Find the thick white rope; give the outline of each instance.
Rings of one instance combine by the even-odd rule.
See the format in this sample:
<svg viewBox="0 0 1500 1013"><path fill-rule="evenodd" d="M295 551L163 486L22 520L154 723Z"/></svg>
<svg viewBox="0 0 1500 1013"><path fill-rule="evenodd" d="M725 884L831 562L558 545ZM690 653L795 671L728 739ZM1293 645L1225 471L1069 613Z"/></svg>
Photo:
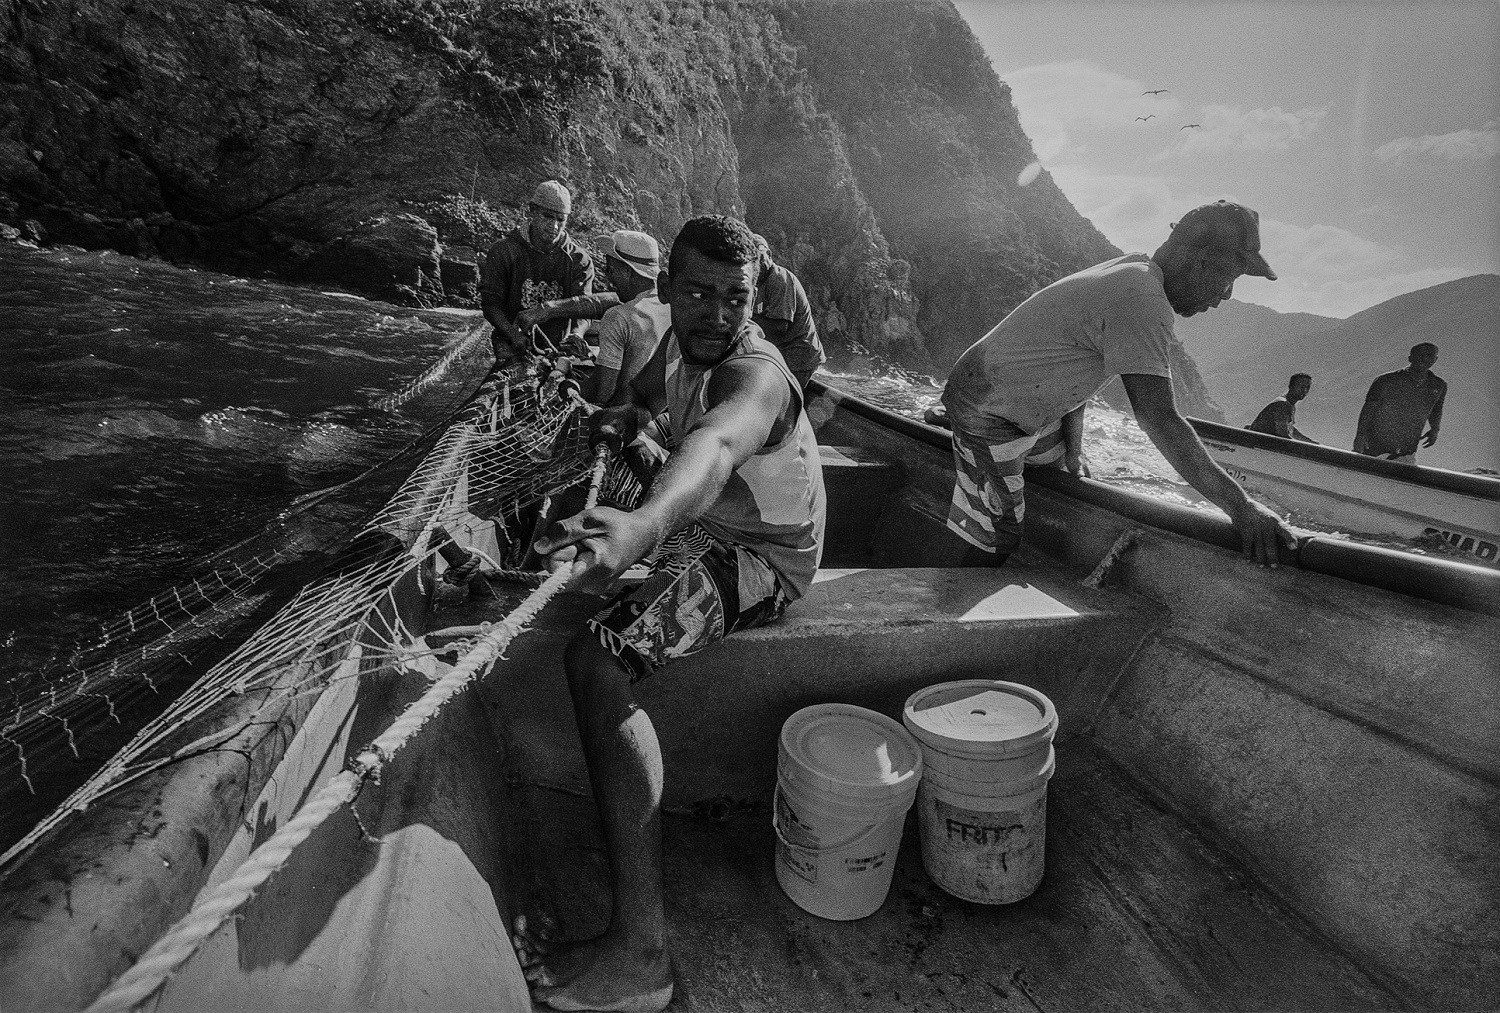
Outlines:
<svg viewBox="0 0 1500 1013"><path fill-rule="evenodd" d="M459 693L480 670L488 667L571 577L573 565L560 567L506 618L490 627L472 649L362 752L299 810L294 818L253 851L235 873L181 919L87 1009L86 1013L126 1013L151 996L199 947L217 928L287 862L295 848L332 814L355 798L366 779L377 778L385 763L451 698ZM597 503L609 452L602 444L596 454L585 510Z"/></svg>

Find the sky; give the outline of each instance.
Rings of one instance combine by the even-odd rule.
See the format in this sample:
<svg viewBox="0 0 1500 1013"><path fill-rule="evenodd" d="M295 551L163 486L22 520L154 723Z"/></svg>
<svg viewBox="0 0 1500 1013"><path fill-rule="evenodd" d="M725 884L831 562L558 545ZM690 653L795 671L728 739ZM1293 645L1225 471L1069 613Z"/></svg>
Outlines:
<svg viewBox="0 0 1500 1013"><path fill-rule="evenodd" d="M1221 197L1239 201L1260 213L1263 253L1279 276L1276 282L1246 277L1235 284L1235 298L1277 309L1342 318L1398 295L1476 273L1500 273L1500 0L1473 2L1306 0L1302 2L1027 2L960 0L956 2L1011 94L1043 169L1105 237L1124 250L1152 252L1184 210Z"/></svg>

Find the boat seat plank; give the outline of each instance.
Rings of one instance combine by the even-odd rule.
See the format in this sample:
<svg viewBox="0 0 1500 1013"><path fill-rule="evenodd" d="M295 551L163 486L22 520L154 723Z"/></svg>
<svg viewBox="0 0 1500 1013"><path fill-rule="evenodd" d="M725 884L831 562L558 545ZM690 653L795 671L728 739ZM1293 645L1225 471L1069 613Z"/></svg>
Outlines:
<svg viewBox="0 0 1500 1013"><path fill-rule="evenodd" d="M1062 738L1081 733L1090 725L1109 686L1162 616L1160 608L1128 593L1082 587L1075 570L1052 567L1017 571L986 569L895 569L830 571L777 624L737 634L702 654L678 660L638 685L636 694L657 725L667 766L681 773L668 785L668 802L685 805L709 796L749 797L762 788L775 767L777 738L782 721L803 705L838 700L898 715L908 694L928 684L961 678L1001 678L1030 684L1051 696L1060 711ZM507 715L515 746L548 757L556 783L587 784L561 662L563 644L599 606L598 598L561 596L509 650L508 660L479 690ZM465 605L434 622L437 627L503 615L504 602Z"/></svg>

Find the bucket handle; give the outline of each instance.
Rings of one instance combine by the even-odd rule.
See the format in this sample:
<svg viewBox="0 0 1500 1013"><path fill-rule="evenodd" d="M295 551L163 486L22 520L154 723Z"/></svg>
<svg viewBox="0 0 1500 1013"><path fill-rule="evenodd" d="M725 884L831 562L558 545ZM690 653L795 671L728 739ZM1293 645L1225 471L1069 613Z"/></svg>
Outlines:
<svg viewBox="0 0 1500 1013"><path fill-rule="evenodd" d="M781 793L779 783L775 789L772 811L772 825L776 836L783 845L803 851L822 852L847 849L861 843L873 835L880 825L878 821L865 827L848 840L829 845L821 845L817 848L809 848L788 839L783 830L779 816L780 807L779 802Z"/></svg>

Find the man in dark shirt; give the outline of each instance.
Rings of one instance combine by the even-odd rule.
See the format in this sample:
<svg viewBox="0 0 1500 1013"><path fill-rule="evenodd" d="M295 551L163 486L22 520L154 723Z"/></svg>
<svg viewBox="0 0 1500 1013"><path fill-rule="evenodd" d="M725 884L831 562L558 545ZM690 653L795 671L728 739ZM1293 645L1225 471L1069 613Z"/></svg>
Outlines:
<svg viewBox="0 0 1500 1013"><path fill-rule="evenodd" d="M560 183L549 179L536 188L529 206L529 221L524 229L518 228L488 249L481 271L480 300L485 319L496 328L492 337L497 367L526 356L531 337L516 324L520 311L554 300L591 293L596 272L589 254L568 237L566 227L571 208L571 193ZM560 349L576 333L574 321L560 317L540 325L548 340Z"/></svg>
<svg viewBox="0 0 1500 1013"><path fill-rule="evenodd" d="M1296 373L1290 379L1287 393L1281 398L1267 404L1246 428L1250 430L1289 439L1293 439L1317 444L1295 427L1295 405L1308 395L1311 385L1311 375L1304 373Z"/></svg>
<svg viewBox="0 0 1500 1013"><path fill-rule="evenodd" d="M1408 368L1383 374L1372 383L1360 415L1353 449L1358 453L1383 457L1405 463L1413 463L1418 446L1431 447L1437 443L1447 384L1430 369L1437 359L1438 347L1431 343L1419 343L1410 349Z"/></svg>
<svg viewBox="0 0 1500 1013"><path fill-rule="evenodd" d="M765 239L757 233L754 237L760 256L752 319L781 353L788 367L804 389L815 371L826 359L813 318L809 300L802 284L790 270L775 263Z"/></svg>

